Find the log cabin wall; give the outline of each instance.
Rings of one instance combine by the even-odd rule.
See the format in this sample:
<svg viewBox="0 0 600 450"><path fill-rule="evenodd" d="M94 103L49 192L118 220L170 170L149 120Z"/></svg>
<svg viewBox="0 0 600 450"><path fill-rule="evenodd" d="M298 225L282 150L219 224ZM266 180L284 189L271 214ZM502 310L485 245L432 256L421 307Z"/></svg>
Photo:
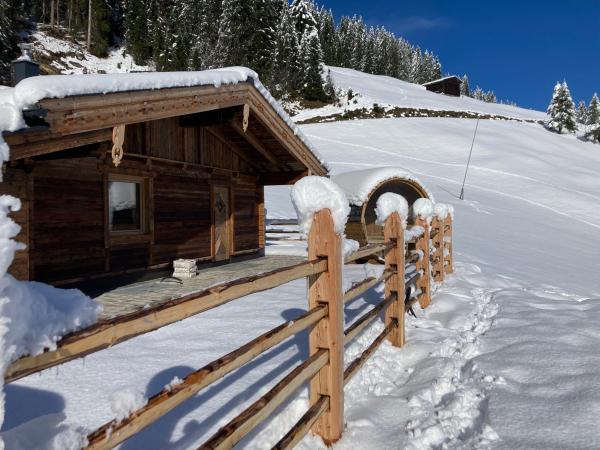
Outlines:
<svg viewBox="0 0 600 450"><path fill-rule="evenodd" d="M23 227L17 239L29 245L26 251L18 251L10 272L20 279L33 279L56 284L138 269L169 265L175 258L195 258L208 261L212 259L211 229L212 223L211 186L225 186L230 188L230 229L232 236L231 255L259 253L264 246L263 187L257 184L258 177L251 167L229 148L228 144L203 127L180 127L177 117L127 126L124 147L125 157L116 168L110 156L110 143L106 142L81 148L79 152L67 151L55 153L48 157L38 157L8 168L4 183L0 184L4 193L11 193L22 199L25 208L10 216ZM142 189L141 203L145 216L142 233L115 235L108 231L108 182L115 179L131 179L140 182Z"/></svg>

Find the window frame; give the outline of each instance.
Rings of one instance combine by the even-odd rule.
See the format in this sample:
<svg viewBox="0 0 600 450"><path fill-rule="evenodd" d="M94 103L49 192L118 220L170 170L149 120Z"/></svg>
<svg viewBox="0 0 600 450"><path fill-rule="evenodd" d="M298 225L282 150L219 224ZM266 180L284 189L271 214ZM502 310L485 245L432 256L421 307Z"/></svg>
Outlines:
<svg viewBox="0 0 600 450"><path fill-rule="evenodd" d="M122 174L114 174L110 173L108 177L106 185L106 224L107 230L110 237L127 236L143 236L149 234L148 218L147 191L147 177ZM140 188L139 193L139 205L140 227L139 229L131 230L112 230L110 222L110 182L138 183Z"/></svg>

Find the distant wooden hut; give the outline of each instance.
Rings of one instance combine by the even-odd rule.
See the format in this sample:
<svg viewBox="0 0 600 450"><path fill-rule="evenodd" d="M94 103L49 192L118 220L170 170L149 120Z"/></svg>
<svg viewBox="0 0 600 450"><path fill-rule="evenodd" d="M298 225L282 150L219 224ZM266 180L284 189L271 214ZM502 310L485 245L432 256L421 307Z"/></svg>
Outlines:
<svg viewBox="0 0 600 450"><path fill-rule="evenodd" d="M351 212L346 227L346 237L358 241L360 245L364 245L383 241L383 227L376 224L376 215L375 211L377 199L384 193L391 192L401 195L405 198L410 206L419 198L428 198L433 200L432 195L420 181L407 172L400 168L390 167L384 167L348 172L332 177L333 181L345 192L351 207Z"/></svg>
<svg viewBox="0 0 600 450"><path fill-rule="evenodd" d="M327 175L327 170L299 131L249 70L233 70L177 73L144 73L109 75L68 75L27 78L14 88L13 100L32 99L36 102L17 112L30 125L3 135L10 148L10 159L6 165L0 192L21 198L23 208L12 217L22 228L17 240L27 245L25 250L18 251L10 271L16 278L62 284L110 275L170 266L175 258L187 258L209 262L227 261L239 257L259 256L264 253L264 186L292 183L306 174ZM4 99L12 94L4 89Z"/></svg>
<svg viewBox="0 0 600 450"><path fill-rule="evenodd" d="M450 76L422 84L428 91L459 97L461 93L460 89L462 81L459 77L455 76Z"/></svg>

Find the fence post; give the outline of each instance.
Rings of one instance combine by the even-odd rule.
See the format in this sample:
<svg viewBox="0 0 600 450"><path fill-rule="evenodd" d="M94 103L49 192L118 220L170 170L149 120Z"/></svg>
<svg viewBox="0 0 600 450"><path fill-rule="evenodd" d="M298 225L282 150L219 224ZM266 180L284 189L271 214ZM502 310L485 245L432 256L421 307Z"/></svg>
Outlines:
<svg viewBox="0 0 600 450"><path fill-rule="evenodd" d="M308 259L313 260L320 257L326 257L328 261L327 271L309 278L309 310L323 303L328 305L328 315L313 327L309 335L309 346L311 356L321 349L329 349L329 361L310 382L310 405L314 406L322 396L329 396L329 410L319 418L312 429L313 433L319 435L328 446L341 437L344 424L344 386L343 379L344 363L343 359L344 345L344 329L342 273L343 261L341 237L335 232L330 210L324 209L315 214L308 238Z"/></svg>
<svg viewBox="0 0 600 450"><path fill-rule="evenodd" d="M451 214L448 214L444 221L444 241L443 252L444 266L446 274L453 273L453 241L452 243L453 235L453 219ZM447 255L445 254L446 252L447 249Z"/></svg>
<svg viewBox="0 0 600 450"><path fill-rule="evenodd" d="M395 346L402 347L405 342L404 320L405 310L405 260L404 231L402 225L402 219L396 211L387 218L384 225L384 238L386 242L391 240L395 242L395 246L388 250L385 256L385 269L395 272L385 283L385 299L392 295L396 295L396 297L388 306L385 313L385 322L386 326L395 319L397 325L388 336L389 341Z"/></svg>
<svg viewBox="0 0 600 450"><path fill-rule="evenodd" d="M431 296L431 283L430 278L431 274L430 267L430 231L427 219L419 215L415 221L415 225L423 228L424 232L418 239L416 243L416 251L421 251L422 256L416 264L417 271L422 271L423 273L417 282L417 287L421 289L421 294L419 298L419 305L424 309L430 304Z"/></svg>
<svg viewBox="0 0 600 450"><path fill-rule="evenodd" d="M432 238L432 244L434 248L433 261L433 266L434 280L437 282L444 282L444 267L445 263L444 252L444 236L445 224L436 214L431 223L433 237Z"/></svg>

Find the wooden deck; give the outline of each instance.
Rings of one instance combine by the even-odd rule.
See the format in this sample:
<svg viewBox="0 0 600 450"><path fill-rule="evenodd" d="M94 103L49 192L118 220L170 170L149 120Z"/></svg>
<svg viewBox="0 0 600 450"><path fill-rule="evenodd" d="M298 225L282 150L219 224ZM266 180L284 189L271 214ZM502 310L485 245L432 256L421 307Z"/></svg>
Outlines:
<svg viewBox="0 0 600 450"><path fill-rule="evenodd" d="M295 256L281 256L266 256L254 259L213 267L202 269L196 277L178 282L172 279L159 278L138 282L115 288L97 296L95 300L102 304L104 309L99 318L108 319L127 314L146 308L158 305L164 302L192 293L203 290L217 284L232 281L236 279L256 275L283 267L294 265L304 260L304 258Z"/></svg>

